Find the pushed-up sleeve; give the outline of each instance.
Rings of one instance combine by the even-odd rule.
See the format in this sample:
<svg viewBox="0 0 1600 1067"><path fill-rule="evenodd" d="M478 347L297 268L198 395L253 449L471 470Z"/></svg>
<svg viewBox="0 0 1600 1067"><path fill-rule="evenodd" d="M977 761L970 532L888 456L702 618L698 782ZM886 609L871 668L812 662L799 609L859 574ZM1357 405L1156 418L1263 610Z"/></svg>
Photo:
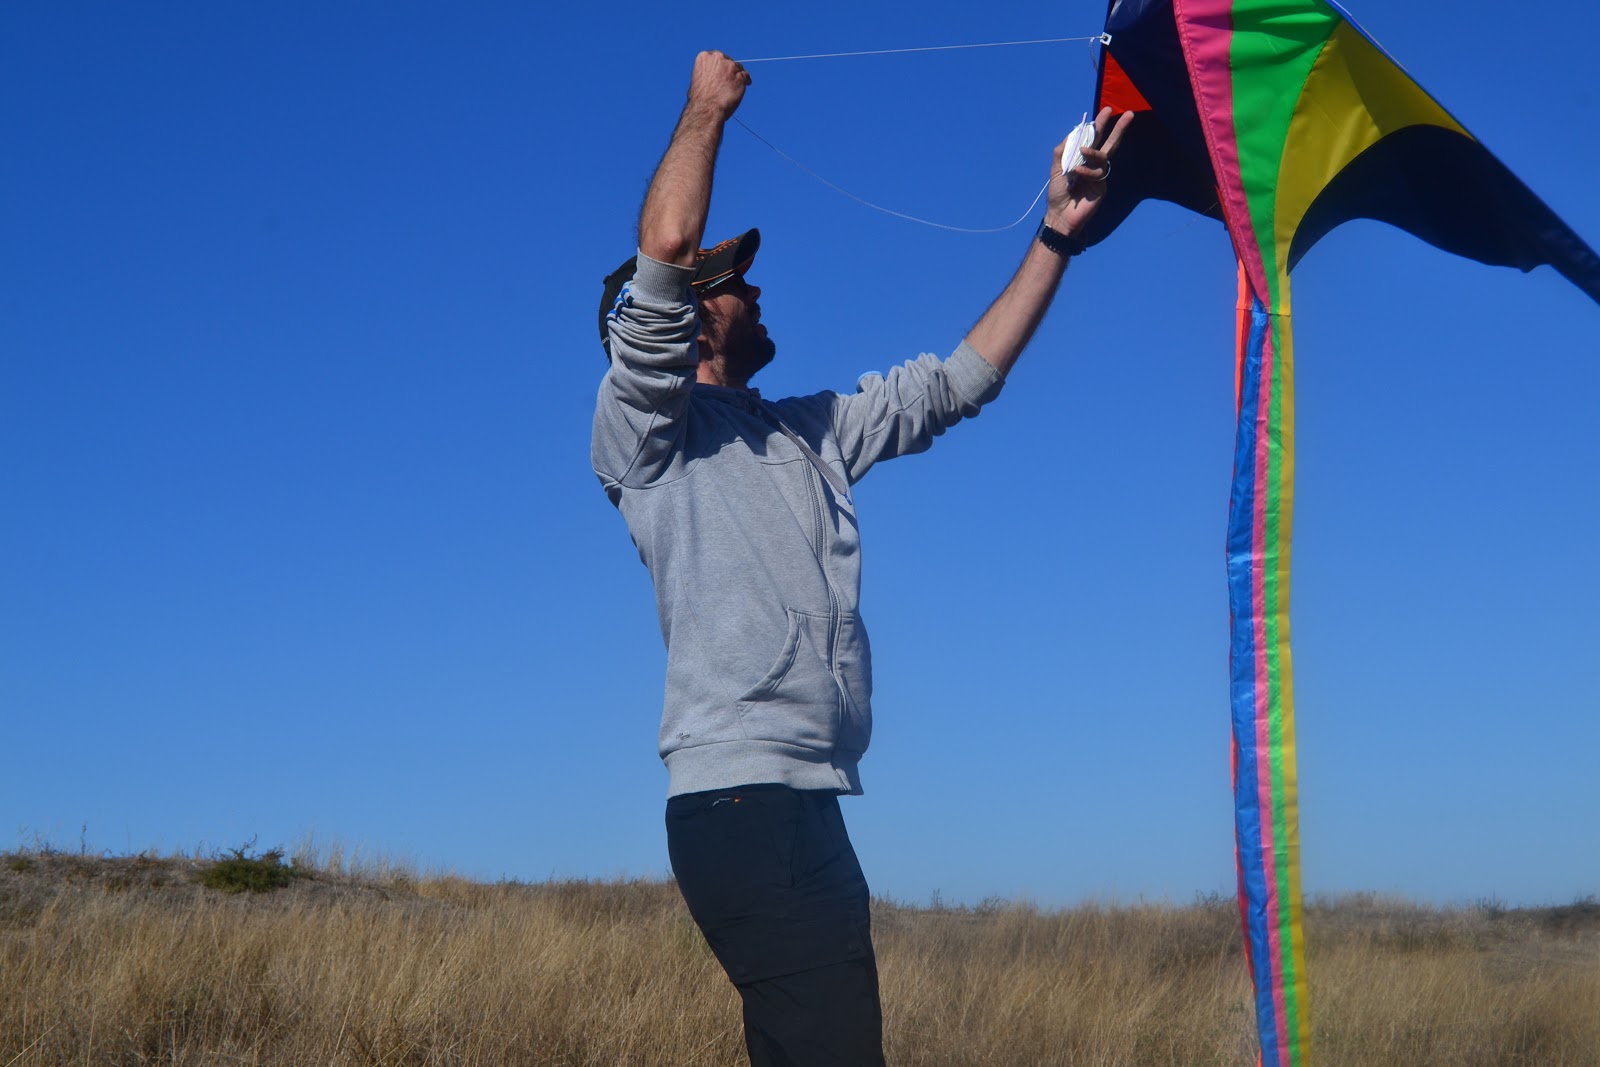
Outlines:
<svg viewBox="0 0 1600 1067"><path fill-rule="evenodd" d="M696 376L698 319L688 282L694 270L654 260L640 253L636 274L622 289L607 317L611 364L600 386L593 427L592 460L594 469L608 489L616 485L647 486L668 467L681 439L683 417Z"/></svg>
<svg viewBox="0 0 1600 1067"><path fill-rule="evenodd" d="M886 375L870 374L859 380L856 394L838 396L833 413L835 429L851 483L858 482L877 461L920 452L930 447L934 438L964 418L974 417L981 407L997 396L1005 379L964 341L946 361L927 354L890 370Z"/></svg>

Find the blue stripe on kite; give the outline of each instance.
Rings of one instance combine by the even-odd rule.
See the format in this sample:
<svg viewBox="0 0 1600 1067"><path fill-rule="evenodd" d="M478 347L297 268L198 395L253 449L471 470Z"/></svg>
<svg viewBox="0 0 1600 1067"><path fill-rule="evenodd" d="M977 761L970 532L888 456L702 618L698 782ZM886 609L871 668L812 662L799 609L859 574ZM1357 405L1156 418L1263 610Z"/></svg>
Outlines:
<svg viewBox="0 0 1600 1067"><path fill-rule="evenodd" d="M1256 484L1257 417L1259 413L1263 354L1271 320L1259 298L1252 295L1251 326L1245 354L1227 538L1227 559L1232 632L1230 639L1231 708L1238 763L1235 786L1236 838L1245 896L1246 935L1249 941L1258 1024L1264 1063L1278 1063L1276 1008L1273 977L1274 961L1267 912L1267 875L1262 846L1262 820L1271 816L1261 811L1259 790L1265 754L1256 751L1257 663L1254 633L1257 620L1253 600L1253 580L1256 567L1254 529L1256 495L1267 488Z"/></svg>

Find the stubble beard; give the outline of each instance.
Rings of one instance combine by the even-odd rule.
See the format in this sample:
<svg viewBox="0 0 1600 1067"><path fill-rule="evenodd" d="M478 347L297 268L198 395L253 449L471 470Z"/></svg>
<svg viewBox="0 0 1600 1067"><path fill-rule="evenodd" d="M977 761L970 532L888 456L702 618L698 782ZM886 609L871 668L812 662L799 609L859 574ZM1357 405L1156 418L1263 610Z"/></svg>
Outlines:
<svg viewBox="0 0 1600 1067"><path fill-rule="evenodd" d="M773 361L776 353L776 345L766 333L757 328L757 324L751 322L743 332L745 335L733 349L739 369L747 380Z"/></svg>
<svg viewBox="0 0 1600 1067"><path fill-rule="evenodd" d="M706 323L708 338L721 359L726 372L731 379L746 381L774 360L777 346L754 317L709 317Z"/></svg>

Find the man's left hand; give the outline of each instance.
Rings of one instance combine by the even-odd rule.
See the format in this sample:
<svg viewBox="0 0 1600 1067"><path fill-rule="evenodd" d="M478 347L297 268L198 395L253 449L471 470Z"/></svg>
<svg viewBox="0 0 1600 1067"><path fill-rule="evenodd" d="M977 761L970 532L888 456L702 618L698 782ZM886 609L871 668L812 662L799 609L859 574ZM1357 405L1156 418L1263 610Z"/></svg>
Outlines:
<svg viewBox="0 0 1600 1067"><path fill-rule="evenodd" d="M1097 147L1085 146L1080 149L1084 162L1064 174L1062 166L1066 140L1055 149L1047 200L1046 224L1064 234L1081 230L1095 213L1104 194L1113 156L1135 114L1130 111L1117 116L1113 125L1113 110L1107 106L1101 110L1095 121Z"/></svg>

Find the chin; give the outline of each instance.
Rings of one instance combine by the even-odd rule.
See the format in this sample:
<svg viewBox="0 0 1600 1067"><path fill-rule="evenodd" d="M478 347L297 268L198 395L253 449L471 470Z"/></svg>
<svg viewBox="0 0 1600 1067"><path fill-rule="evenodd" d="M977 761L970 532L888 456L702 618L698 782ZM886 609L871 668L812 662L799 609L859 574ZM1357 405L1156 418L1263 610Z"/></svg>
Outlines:
<svg viewBox="0 0 1600 1067"><path fill-rule="evenodd" d="M771 363L776 353L776 345L770 338L763 336L753 340L746 350L744 356L744 362L749 368L747 379Z"/></svg>

